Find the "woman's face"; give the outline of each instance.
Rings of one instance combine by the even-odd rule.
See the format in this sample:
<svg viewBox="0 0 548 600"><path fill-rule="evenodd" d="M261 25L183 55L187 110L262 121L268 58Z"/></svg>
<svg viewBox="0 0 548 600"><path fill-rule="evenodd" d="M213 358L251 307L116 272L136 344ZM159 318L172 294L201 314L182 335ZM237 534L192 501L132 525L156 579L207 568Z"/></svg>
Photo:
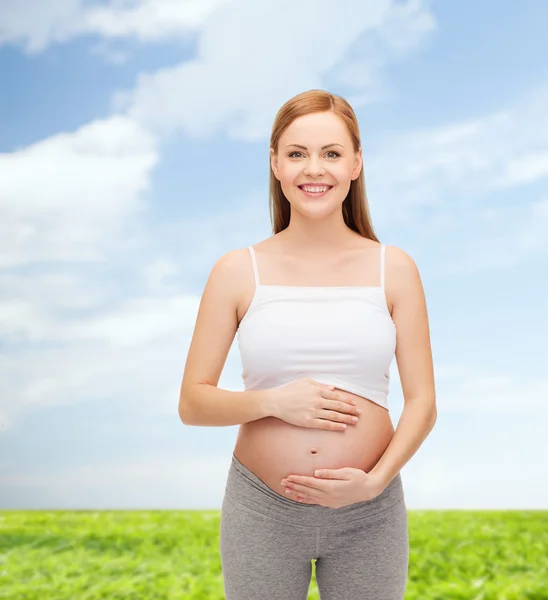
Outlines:
<svg viewBox="0 0 548 600"><path fill-rule="evenodd" d="M283 193L291 205L291 209L311 218L320 218L335 211L340 211L342 204L348 193L351 181L358 178L362 164L361 147L357 154L354 150L351 138L343 121L333 113L328 111L304 115L294 120L281 136L277 156L271 148L271 165L275 176L280 182ZM302 187L315 184L329 185L327 192L307 193Z"/></svg>

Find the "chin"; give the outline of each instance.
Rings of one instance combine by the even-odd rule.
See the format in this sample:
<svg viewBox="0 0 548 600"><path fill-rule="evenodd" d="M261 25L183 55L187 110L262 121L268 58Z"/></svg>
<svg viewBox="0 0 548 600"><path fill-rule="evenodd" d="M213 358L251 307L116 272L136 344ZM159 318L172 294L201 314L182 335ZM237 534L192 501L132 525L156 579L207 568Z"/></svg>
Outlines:
<svg viewBox="0 0 548 600"><path fill-rule="evenodd" d="M325 209L313 210L315 209L310 210L305 208L302 212L311 218L316 219L327 217L335 212L336 208Z"/></svg>

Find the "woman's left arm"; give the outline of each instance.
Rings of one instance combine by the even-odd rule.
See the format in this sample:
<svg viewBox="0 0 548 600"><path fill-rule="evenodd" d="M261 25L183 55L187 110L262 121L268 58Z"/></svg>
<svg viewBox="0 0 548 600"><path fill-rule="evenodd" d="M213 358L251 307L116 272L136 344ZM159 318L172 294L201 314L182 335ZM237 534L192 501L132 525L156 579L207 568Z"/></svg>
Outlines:
<svg viewBox="0 0 548 600"><path fill-rule="evenodd" d="M393 437L385 451L375 466L369 471L369 475L376 476L385 487L417 451L434 426L437 416L433 363L427 309L423 287L417 266L411 257L402 250L394 246L386 246L386 282L387 296L391 298L393 303L392 318L396 326L396 350L395 354L404 398L404 407Z"/></svg>

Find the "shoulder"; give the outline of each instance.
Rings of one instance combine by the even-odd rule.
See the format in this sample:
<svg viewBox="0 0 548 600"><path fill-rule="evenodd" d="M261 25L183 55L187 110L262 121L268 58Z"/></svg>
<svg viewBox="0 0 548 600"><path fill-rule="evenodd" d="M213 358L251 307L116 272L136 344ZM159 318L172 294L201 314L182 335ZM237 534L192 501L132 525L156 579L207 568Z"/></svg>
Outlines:
<svg viewBox="0 0 548 600"><path fill-rule="evenodd" d="M228 287L232 288L234 283L236 283L242 279L248 277L252 272L250 252L248 248L238 248L229 251L219 257L213 266L210 277L223 282Z"/></svg>
<svg viewBox="0 0 548 600"><path fill-rule="evenodd" d="M242 294L246 294L248 290L253 290L254 286L254 278L250 252L249 248L245 247L231 250L220 256L215 263L212 268L207 282L206 287L213 288L222 293L225 298L239 304L242 298Z"/></svg>
<svg viewBox="0 0 548 600"><path fill-rule="evenodd" d="M385 256L386 284L389 286L395 302L399 298L405 300L407 294L414 291L422 293L422 283L418 267L414 259L404 250L396 246L390 246L386 245Z"/></svg>
<svg viewBox="0 0 548 600"><path fill-rule="evenodd" d="M223 271L228 271L233 274L244 274L249 271L251 264L251 253L248 245L245 247L237 248L229 251L222 255L217 261L216 266ZM279 242L278 238L281 234L276 234L258 242L251 244L256 252L269 252L271 248L277 249Z"/></svg>
<svg viewBox="0 0 548 600"><path fill-rule="evenodd" d="M386 266L395 269L406 269L411 270L417 268L416 263L410 255L402 249L396 246L390 245L385 245L385 252Z"/></svg>
<svg viewBox="0 0 548 600"><path fill-rule="evenodd" d="M250 250L247 248L238 248L229 251L219 257L214 265L213 269L217 271L234 275L250 262Z"/></svg>

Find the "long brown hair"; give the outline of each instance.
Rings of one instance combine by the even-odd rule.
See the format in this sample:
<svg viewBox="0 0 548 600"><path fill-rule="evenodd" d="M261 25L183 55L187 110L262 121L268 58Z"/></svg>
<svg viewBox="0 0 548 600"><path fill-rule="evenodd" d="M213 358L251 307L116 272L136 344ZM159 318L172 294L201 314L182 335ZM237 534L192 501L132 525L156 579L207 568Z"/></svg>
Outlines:
<svg viewBox="0 0 548 600"><path fill-rule="evenodd" d="M355 114L349 103L343 98L322 90L314 89L299 94L287 101L280 109L276 115L273 126L270 141L270 146L277 155L280 137L287 128L296 118L310 113L331 111L340 117L346 125L353 143L354 151L358 152L361 145L358 122ZM352 181L347 195L342 206L343 217L347 226L364 237L378 242L371 221L365 186L364 172L362 167L358 178ZM270 166L270 215L274 234L278 233L283 230L289 225L290 217L290 205L282 190L281 185Z"/></svg>

